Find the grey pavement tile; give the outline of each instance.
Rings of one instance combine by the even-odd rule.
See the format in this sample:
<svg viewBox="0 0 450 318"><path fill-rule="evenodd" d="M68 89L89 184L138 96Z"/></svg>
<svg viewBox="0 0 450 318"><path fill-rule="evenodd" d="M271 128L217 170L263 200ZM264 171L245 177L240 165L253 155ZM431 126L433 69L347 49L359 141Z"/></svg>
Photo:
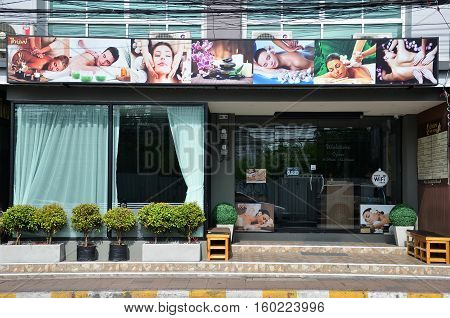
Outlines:
<svg viewBox="0 0 450 318"><path fill-rule="evenodd" d="M190 279L188 284L187 287L189 289L204 289L207 284L208 279L202 278L197 279L193 278L194 279Z"/></svg>
<svg viewBox="0 0 450 318"><path fill-rule="evenodd" d="M225 289L228 287L226 287L227 285L225 280L213 279L209 279L207 282L206 288L209 289Z"/></svg>
<svg viewBox="0 0 450 318"><path fill-rule="evenodd" d="M181 278L183 279L174 279L169 283L168 288L171 289L185 289L188 287L190 280L191 279L187 279Z"/></svg>

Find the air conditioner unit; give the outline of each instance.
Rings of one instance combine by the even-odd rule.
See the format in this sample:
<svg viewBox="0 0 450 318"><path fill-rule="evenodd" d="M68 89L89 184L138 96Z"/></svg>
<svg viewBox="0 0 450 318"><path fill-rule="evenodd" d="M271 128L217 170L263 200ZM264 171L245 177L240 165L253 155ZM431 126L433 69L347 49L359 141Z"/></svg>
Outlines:
<svg viewBox="0 0 450 318"><path fill-rule="evenodd" d="M260 40L267 39L292 39L292 31L267 31L261 30L263 31L252 31L252 39L262 39Z"/></svg>
<svg viewBox="0 0 450 318"><path fill-rule="evenodd" d="M353 34L353 39L379 39L388 38L392 38L392 33L355 33L357 34Z"/></svg>
<svg viewBox="0 0 450 318"><path fill-rule="evenodd" d="M189 32L179 31L181 32L173 31L151 31L150 34L150 38L155 39L187 39L191 38L191 33Z"/></svg>
<svg viewBox="0 0 450 318"><path fill-rule="evenodd" d="M15 29L12 25L5 23L0 23L0 58L4 58L6 53L7 41L7 37L10 36L16 35L17 33Z"/></svg>

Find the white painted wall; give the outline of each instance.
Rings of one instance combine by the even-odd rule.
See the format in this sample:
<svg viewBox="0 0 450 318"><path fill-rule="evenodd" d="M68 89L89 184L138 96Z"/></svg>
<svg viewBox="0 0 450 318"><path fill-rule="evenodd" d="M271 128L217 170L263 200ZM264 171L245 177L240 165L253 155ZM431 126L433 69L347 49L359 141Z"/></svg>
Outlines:
<svg viewBox="0 0 450 318"><path fill-rule="evenodd" d="M450 53L449 49L450 43L450 31L443 18L435 8L428 8L424 9L412 9L411 33L412 37L434 37L438 36L440 39L440 48L439 61L450 61ZM450 25L450 5L446 5L444 6L440 6L440 11Z"/></svg>
<svg viewBox="0 0 450 318"><path fill-rule="evenodd" d="M25 25L37 24L37 14L33 13L26 13L22 12L20 13L0 13L0 22L4 22L12 25L15 30L17 34L23 34L22 26ZM28 9L37 9L37 0L24 0L20 1L4 0L0 0L0 8L5 9L19 9L23 10ZM31 30L31 35L34 32L33 27Z"/></svg>

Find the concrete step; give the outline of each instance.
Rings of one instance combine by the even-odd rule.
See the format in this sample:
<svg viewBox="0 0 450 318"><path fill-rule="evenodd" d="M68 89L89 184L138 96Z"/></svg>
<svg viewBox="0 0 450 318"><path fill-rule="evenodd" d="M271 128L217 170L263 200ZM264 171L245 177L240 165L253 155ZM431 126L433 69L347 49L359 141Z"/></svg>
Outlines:
<svg viewBox="0 0 450 318"><path fill-rule="evenodd" d="M256 244L249 242L240 242L232 245L233 253L245 254L248 253L279 253L283 254L288 253L300 253L313 255L340 254L361 254L372 255L376 254L381 255L406 255L406 248L387 244L375 244L365 243L365 245L349 244L345 245L328 243L327 245L321 244L318 242L301 243L283 242L263 242L260 244Z"/></svg>
<svg viewBox="0 0 450 318"><path fill-rule="evenodd" d="M65 262L54 264L0 264L0 278L25 277L105 277L119 275L138 276L153 275L164 275L197 277L231 277L235 276L256 277L291 277L314 276L335 276L400 277L421 277L450 279L450 265L403 264L387 263L314 262L307 259L303 262L279 262L271 261L255 262L233 261L223 262L225 261L187 263L189 262L157 263L131 262Z"/></svg>

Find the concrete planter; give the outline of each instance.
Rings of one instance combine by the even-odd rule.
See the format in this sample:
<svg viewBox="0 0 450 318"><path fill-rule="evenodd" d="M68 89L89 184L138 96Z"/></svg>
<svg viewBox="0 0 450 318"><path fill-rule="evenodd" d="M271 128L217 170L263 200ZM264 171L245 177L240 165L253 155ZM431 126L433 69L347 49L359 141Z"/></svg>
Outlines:
<svg viewBox="0 0 450 318"><path fill-rule="evenodd" d="M187 244L174 243L150 244L147 243L142 245L142 261L147 262L197 262L201 260L201 244L197 243Z"/></svg>
<svg viewBox="0 0 450 318"><path fill-rule="evenodd" d="M393 226L391 227L394 235L397 246L405 247L406 245L407 234L407 230L414 230L414 226Z"/></svg>
<svg viewBox="0 0 450 318"><path fill-rule="evenodd" d="M64 242L59 244L53 244L49 245L45 244L35 244L13 245L0 245L0 263L57 263L65 260L65 246Z"/></svg>

